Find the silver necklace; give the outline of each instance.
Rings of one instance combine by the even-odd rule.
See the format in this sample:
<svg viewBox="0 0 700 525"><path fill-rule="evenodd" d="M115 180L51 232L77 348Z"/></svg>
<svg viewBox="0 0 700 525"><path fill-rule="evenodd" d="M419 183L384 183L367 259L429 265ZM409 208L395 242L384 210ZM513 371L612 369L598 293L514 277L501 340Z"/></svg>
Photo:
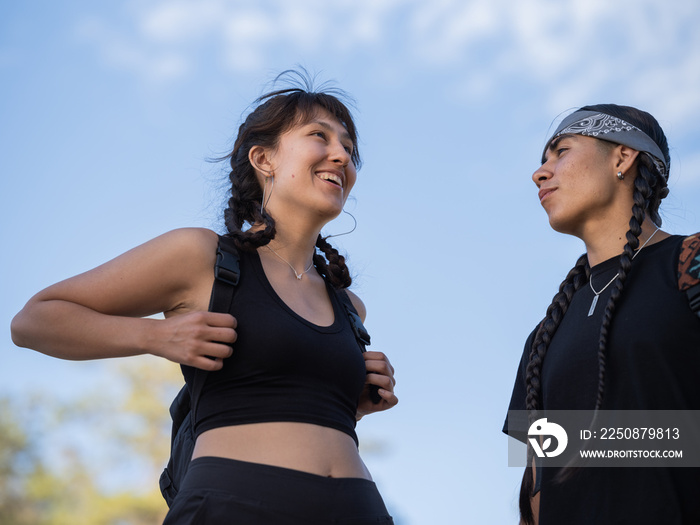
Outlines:
<svg viewBox="0 0 700 525"><path fill-rule="evenodd" d="M598 292L593 288L592 279L592 275L589 279L589 283L590 287L594 294L594 298L593 299L588 313L588 317L592 316L595 310L599 297L614 281L619 275L619 270L612 279ZM656 229L637 251L633 256L632 260L635 258L659 230L659 226Z"/></svg>
<svg viewBox="0 0 700 525"><path fill-rule="evenodd" d="M297 280L301 280L304 274L310 271L313 266L313 257L309 265L303 272L299 273L295 270L291 263L290 263L276 252L275 250L268 245L264 245L281 260L287 264L292 270Z"/></svg>

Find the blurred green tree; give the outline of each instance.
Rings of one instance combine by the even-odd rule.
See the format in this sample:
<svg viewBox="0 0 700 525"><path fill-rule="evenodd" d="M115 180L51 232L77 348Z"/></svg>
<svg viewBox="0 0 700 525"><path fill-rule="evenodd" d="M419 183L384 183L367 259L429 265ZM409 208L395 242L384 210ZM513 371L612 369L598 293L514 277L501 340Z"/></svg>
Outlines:
<svg viewBox="0 0 700 525"><path fill-rule="evenodd" d="M79 398L64 400L39 390L28 398L0 397L0 525L152 525L163 522L167 508L158 487L159 476L169 457L171 423L168 407L184 381L178 366L159 358L142 356L111 362L98 391L83 392ZM381 441L364 438L362 449L364 455L382 455L388 452ZM396 524L402 523L401 517L395 515Z"/></svg>
<svg viewBox="0 0 700 525"><path fill-rule="evenodd" d="M0 525L152 525L163 521L167 508L158 488L158 477L169 456L170 420L167 408L172 398L182 384L182 377L177 366L157 358L141 357L115 362L107 385L101 385L100 392L87 392L78 399L60 400L40 392L26 399L0 397Z"/></svg>

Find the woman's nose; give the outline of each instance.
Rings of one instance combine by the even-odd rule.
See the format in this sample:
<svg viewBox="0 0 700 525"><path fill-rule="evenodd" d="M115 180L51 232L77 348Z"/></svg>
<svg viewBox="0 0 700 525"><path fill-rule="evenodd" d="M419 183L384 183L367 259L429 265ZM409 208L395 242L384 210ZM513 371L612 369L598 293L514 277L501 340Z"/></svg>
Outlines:
<svg viewBox="0 0 700 525"><path fill-rule="evenodd" d="M546 163L543 164L533 173L532 178L533 182L538 186L543 182L551 178L552 174L550 169L546 167Z"/></svg>
<svg viewBox="0 0 700 525"><path fill-rule="evenodd" d="M332 151L330 157L333 162L339 163L343 166L347 166L351 160L351 156L343 144L337 141L332 147Z"/></svg>

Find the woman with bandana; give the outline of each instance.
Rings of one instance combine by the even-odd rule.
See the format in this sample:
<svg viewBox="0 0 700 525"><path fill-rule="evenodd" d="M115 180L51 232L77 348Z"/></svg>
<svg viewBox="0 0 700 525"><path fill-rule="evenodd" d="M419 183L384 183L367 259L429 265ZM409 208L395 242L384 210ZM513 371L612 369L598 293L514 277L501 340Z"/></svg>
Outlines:
<svg viewBox="0 0 700 525"><path fill-rule="evenodd" d="M696 290L700 277L700 236L670 235L660 229L659 204L666 195L670 163L668 144L660 125L650 114L630 107L609 104L583 107L566 117L546 144L541 165L532 176L552 229L581 238L586 250L563 281L543 320L527 339L508 410L531 416L509 416L503 431L525 442L530 424L548 411L700 410L700 321L689 305L686 289ZM521 488L520 505L522 524L659 524L700 523L700 473L694 468L586 468L538 466L531 445ZM687 263L679 278L679 257Z"/></svg>

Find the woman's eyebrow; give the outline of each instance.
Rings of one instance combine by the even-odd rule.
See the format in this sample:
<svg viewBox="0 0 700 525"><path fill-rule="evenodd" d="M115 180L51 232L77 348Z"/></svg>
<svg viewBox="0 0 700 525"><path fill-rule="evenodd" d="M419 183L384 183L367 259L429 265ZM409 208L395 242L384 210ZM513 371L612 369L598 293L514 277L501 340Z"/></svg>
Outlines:
<svg viewBox="0 0 700 525"><path fill-rule="evenodd" d="M567 138L569 138L572 136L569 134L565 134L559 136L553 140L550 144L548 148L549 151L554 151L557 147L561 141Z"/></svg>
<svg viewBox="0 0 700 525"><path fill-rule="evenodd" d="M560 135L555 138L550 142L542 156L542 165L548 160L548 153L555 151L561 141L572 136L568 134Z"/></svg>
<svg viewBox="0 0 700 525"><path fill-rule="evenodd" d="M335 132L335 128L330 124L323 120L319 120L315 119L311 121L310 120L309 125L317 125L331 132ZM342 138L352 142L352 139L349 133L343 127L344 131L340 133L341 138Z"/></svg>

